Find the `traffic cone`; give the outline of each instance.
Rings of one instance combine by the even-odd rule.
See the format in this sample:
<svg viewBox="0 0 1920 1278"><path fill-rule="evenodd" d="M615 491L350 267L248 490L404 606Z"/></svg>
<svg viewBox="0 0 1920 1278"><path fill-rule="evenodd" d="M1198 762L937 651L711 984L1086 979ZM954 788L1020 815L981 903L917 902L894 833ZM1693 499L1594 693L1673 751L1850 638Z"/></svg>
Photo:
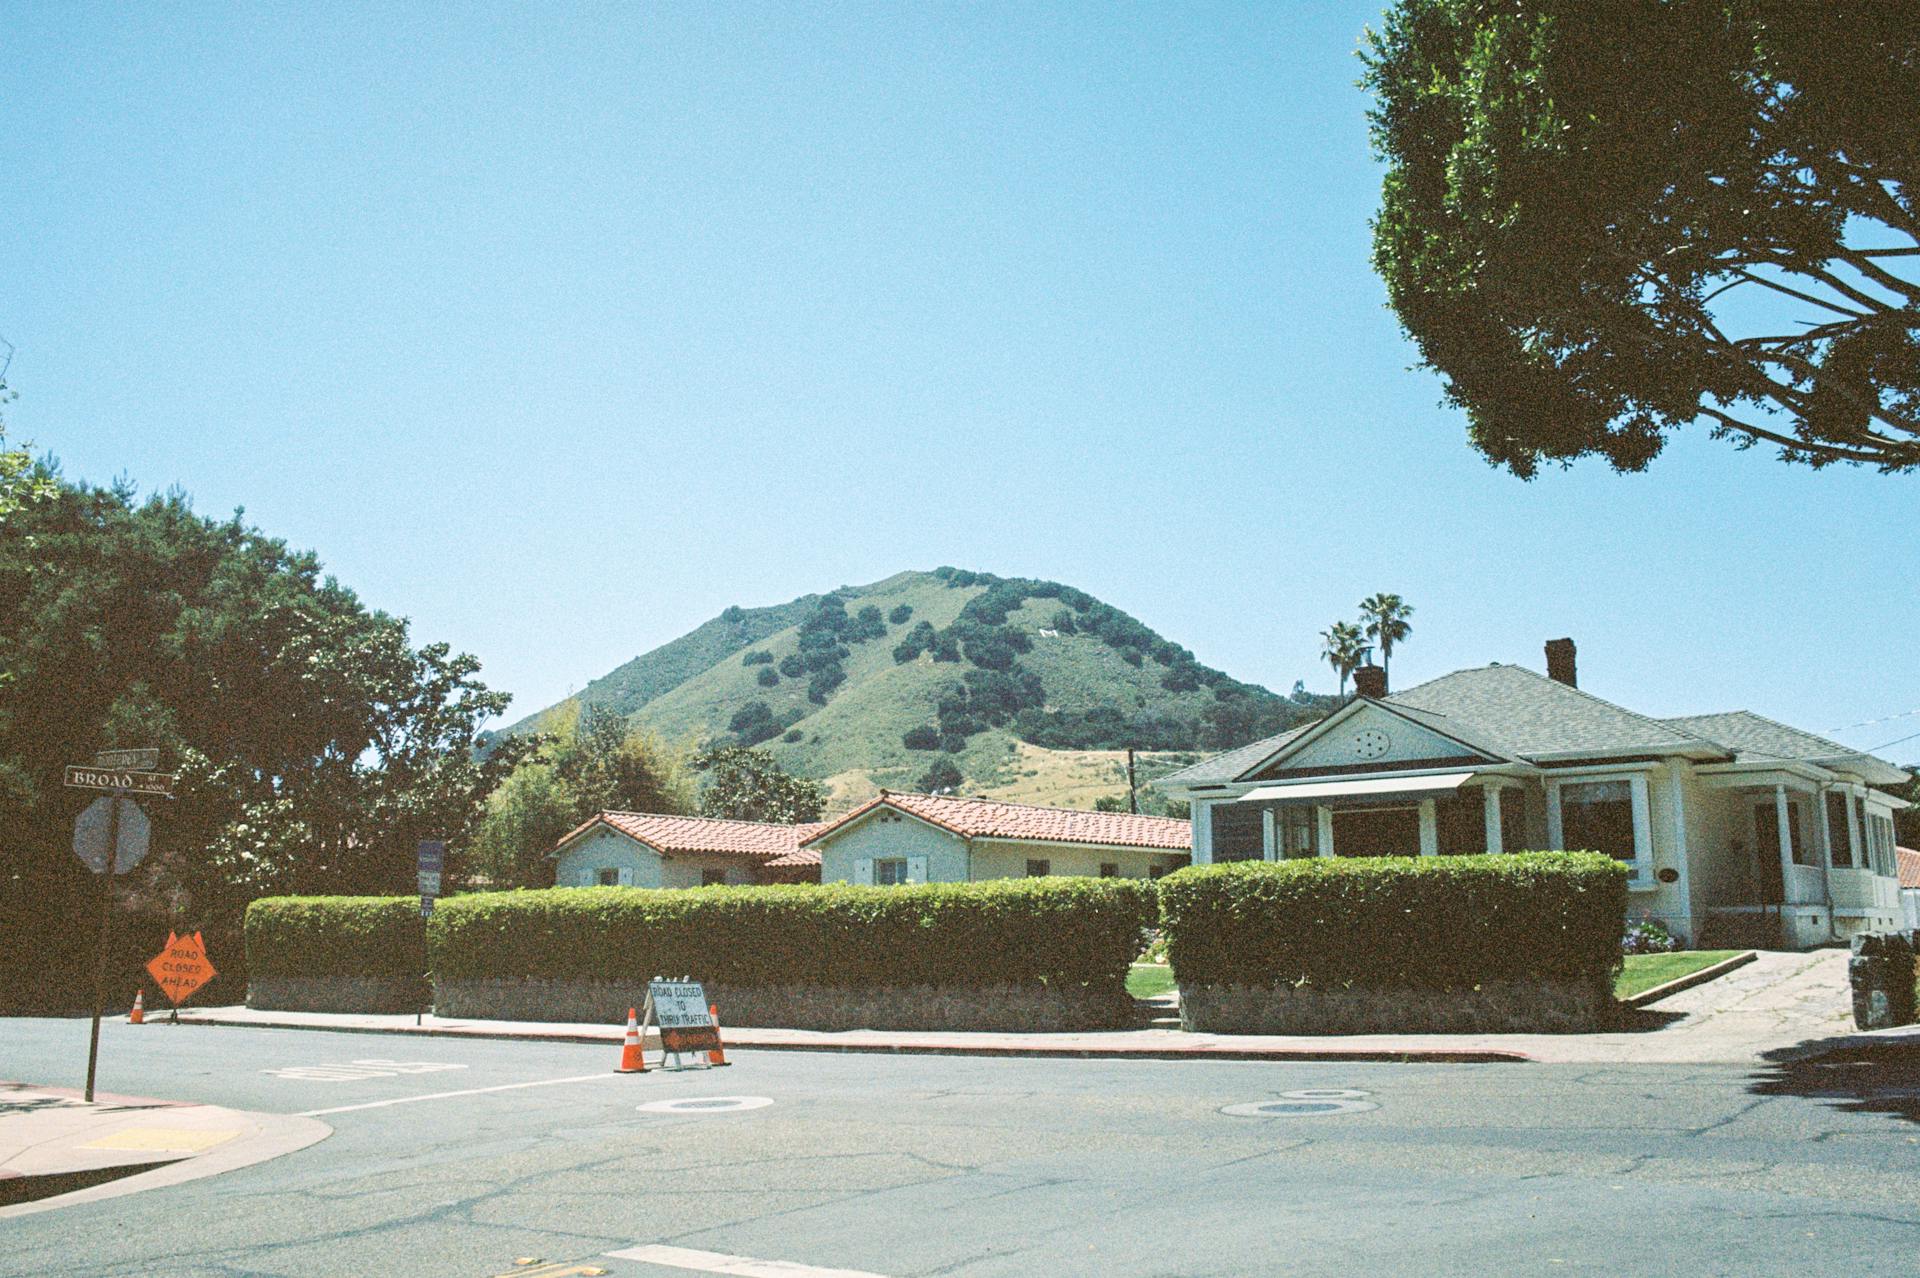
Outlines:
<svg viewBox="0 0 1920 1278"><path fill-rule="evenodd" d="M135 1002L128 1016L128 1024L144 1024L143 991L137 991Z"/></svg>
<svg viewBox="0 0 1920 1278"><path fill-rule="evenodd" d="M637 1024L637 1010L630 1007L620 1064L616 1072L625 1073L640 1073L647 1072L641 1040Z"/></svg>
<svg viewBox="0 0 1920 1278"><path fill-rule="evenodd" d="M717 1005L710 1004L709 1011L715 1037L715 1045L708 1053L708 1066L725 1066L729 1063L725 1059L724 1051L720 1043L720 1023L718 1018Z"/></svg>

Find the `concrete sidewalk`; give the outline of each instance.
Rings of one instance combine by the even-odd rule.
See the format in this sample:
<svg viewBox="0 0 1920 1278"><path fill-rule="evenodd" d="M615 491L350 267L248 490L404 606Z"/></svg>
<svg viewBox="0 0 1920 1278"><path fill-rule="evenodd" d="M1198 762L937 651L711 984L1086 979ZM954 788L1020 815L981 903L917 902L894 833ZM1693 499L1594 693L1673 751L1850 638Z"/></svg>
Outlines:
<svg viewBox="0 0 1920 1278"><path fill-rule="evenodd" d="M1360 1060L1459 1062L1535 1061L1553 1063L1700 1063L1761 1064L1784 1059L1803 1046L1840 1039L1863 1040L1868 1048L1916 1046L1896 1030L1885 1036L1852 1034L1844 950L1811 953L1763 952L1747 966L1631 1014L1634 1028L1596 1034L1449 1034L1281 1036L1195 1034L1164 1028L1075 1033L918 1032L865 1030L830 1032L766 1028L724 1028L728 1050L797 1050L1117 1059ZM414 1016L277 1012L231 1007L180 1012L184 1024L619 1044L625 1023L575 1024L424 1017L417 1028ZM647 1047L658 1051L657 1035L649 1033Z"/></svg>
<svg viewBox="0 0 1920 1278"><path fill-rule="evenodd" d="M311 1118L240 1111L215 1106L101 1094L88 1104L76 1090L0 1082L0 1219L156 1188L239 1168L309 1146L332 1133L327 1125Z"/></svg>

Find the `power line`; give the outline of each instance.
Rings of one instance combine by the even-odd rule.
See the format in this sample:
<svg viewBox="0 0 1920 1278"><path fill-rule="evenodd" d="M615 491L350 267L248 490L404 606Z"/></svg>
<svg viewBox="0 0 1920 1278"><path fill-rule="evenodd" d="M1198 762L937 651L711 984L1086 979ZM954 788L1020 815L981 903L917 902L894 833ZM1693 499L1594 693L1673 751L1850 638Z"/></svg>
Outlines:
<svg viewBox="0 0 1920 1278"><path fill-rule="evenodd" d="M1861 752L1870 754L1911 740L1920 739L1920 731L1865 750Z"/></svg>
<svg viewBox="0 0 1920 1278"><path fill-rule="evenodd" d="M1847 731L1868 726L1872 726L1920 714L1920 708L1911 710L1826 730L1829 734Z"/></svg>

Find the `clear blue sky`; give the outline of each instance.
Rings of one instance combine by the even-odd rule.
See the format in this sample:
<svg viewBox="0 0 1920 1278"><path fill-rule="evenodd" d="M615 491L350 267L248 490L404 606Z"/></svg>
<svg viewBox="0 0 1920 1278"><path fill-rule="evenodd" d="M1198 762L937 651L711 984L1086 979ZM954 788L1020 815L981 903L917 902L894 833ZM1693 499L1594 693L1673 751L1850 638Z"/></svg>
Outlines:
<svg viewBox="0 0 1920 1278"><path fill-rule="evenodd" d="M1316 633L1373 590L1397 590L1417 607L1414 636L1395 659L1396 685L1494 659L1540 667L1543 638L1574 635L1586 688L1655 714L1752 708L1816 731L1920 708L1920 479L1790 468L1694 435L1640 477L1589 464L1523 484L1481 462L1398 330L1366 258L1380 172L1368 153L1355 43L1378 5L1306 3L1237 6L822 6L10 6L1 141L8 237L0 332L16 346L10 426L81 479L182 487L210 514L233 510L320 557L366 599L483 658L488 678L530 711L719 611L940 564L1057 579L1094 591L1244 680L1331 687ZM1918 716L1839 734L1861 748L1920 730Z"/></svg>

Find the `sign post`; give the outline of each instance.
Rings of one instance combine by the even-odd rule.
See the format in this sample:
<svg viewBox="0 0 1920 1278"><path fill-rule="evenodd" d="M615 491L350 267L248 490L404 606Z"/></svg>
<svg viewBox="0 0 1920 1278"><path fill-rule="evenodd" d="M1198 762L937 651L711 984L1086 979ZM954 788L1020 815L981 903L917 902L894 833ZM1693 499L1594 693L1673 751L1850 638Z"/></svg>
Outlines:
<svg viewBox="0 0 1920 1278"><path fill-rule="evenodd" d="M437 840L422 840L417 847L417 885L420 902L420 916L424 927L434 910L436 900L442 889L445 852L445 842ZM416 1012L416 1027L423 1022L423 1009ZM430 981L432 975L423 972L423 978Z"/></svg>
<svg viewBox="0 0 1920 1278"><path fill-rule="evenodd" d="M97 873L103 873L101 920L96 951L95 990L84 1097L89 1104L94 1100L100 1027L106 996L105 986L113 916L115 876L133 867L145 854L147 823L143 812L137 817L138 848L129 847L127 857L122 856L123 807L140 812L127 795L145 794L171 797L174 775L140 770L158 763L158 750L104 751L92 765L68 765L64 770L64 783L68 787L107 791L104 831L100 831L99 800L76 819L75 850ZM130 830L136 825L131 817L126 822Z"/></svg>

